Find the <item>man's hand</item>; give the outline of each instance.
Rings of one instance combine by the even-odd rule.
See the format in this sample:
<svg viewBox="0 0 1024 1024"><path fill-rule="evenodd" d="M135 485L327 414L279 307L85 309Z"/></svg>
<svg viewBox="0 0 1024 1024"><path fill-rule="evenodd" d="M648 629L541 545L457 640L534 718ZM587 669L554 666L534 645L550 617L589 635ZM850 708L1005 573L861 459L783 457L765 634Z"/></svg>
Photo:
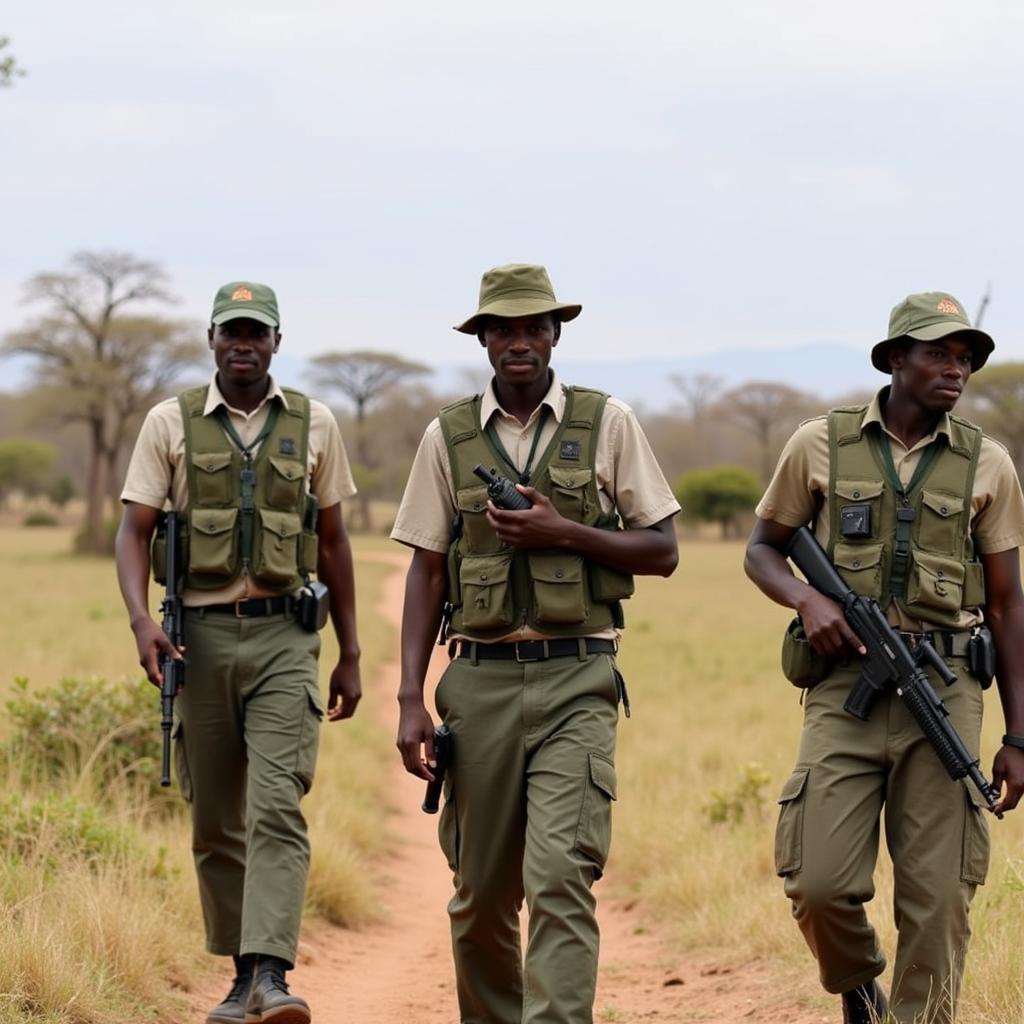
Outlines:
<svg viewBox="0 0 1024 1024"><path fill-rule="evenodd" d="M359 665L358 661L339 660L331 674L329 685L329 696L327 717L330 722L351 718L354 714L362 695Z"/></svg>
<svg viewBox="0 0 1024 1024"><path fill-rule="evenodd" d="M516 484L517 489L533 502L533 507L525 510L502 510L488 500L487 519L503 542L517 548L537 548L561 546L565 544L568 532L574 524L560 515L548 498L532 487Z"/></svg>
<svg viewBox="0 0 1024 1024"><path fill-rule="evenodd" d="M160 664L161 655L165 655L177 660L183 660L184 647L176 649L161 627L148 616L141 618L132 626L138 648L139 662L145 671L148 679L154 686L161 687L163 680Z"/></svg>
<svg viewBox="0 0 1024 1024"><path fill-rule="evenodd" d="M1016 808L1024 791L1024 750L1014 747L1002 746L993 761L992 776L994 786L1001 791L1005 782L1005 792L993 811L999 815Z"/></svg>
<svg viewBox="0 0 1024 1024"><path fill-rule="evenodd" d="M847 623L841 606L830 598L808 587L796 609L800 616L806 636L814 650L825 656L839 656L852 650L861 655L866 654L866 648Z"/></svg>
<svg viewBox="0 0 1024 1024"><path fill-rule="evenodd" d="M400 751L405 768L410 773L424 780L432 781L434 777L431 769L436 767L433 746L434 723L424 704L420 702L412 704L402 704L396 745Z"/></svg>

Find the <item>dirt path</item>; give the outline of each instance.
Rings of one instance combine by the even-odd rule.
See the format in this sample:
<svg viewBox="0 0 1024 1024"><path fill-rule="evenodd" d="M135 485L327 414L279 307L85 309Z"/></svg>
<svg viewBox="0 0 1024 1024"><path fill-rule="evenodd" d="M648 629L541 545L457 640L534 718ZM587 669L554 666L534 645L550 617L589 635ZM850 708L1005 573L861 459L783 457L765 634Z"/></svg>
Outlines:
<svg viewBox="0 0 1024 1024"><path fill-rule="evenodd" d="M293 988L310 1002L317 1024L458 1024L446 907L451 891L451 875L436 843L436 818L418 811L424 785L404 772L396 755L393 768L394 806L389 828L398 839L398 852L386 868L382 889L384 922L358 931L348 931L318 923L305 924L298 966L289 978ZM809 1011L781 992L766 963L729 957L683 957L671 951L664 937L650 927L631 904L605 898L598 904L603 946L594 1021L619 1022L646 1021L697 1024L730 1024L734 1022L816 1024L834 1017ZM397 626L400 620L406 558L397 554L372 556L395 566L396 571L386 579L377 612ZM390 695L397 691L398 673L397 661L388 663L378 677L365 683ZM439 647L427 683L428 693L442 671L447 656ZM380 702L392 733L396 727L396 706L391 700ZM614 888L614 863L602 889ZM217 986L204 994L215 1002L222 994Z"/></svg>

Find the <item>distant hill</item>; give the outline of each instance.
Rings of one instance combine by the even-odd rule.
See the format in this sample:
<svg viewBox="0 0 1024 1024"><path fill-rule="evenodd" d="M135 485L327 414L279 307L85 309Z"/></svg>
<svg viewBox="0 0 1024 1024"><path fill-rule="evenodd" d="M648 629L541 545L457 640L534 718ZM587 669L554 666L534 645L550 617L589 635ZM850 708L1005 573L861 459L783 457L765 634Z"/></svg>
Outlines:
<svg viewBox="0 0 1024 1024"><path fill-rule="evenodd" d="M564 380L609 391L629 403L650 410L665 409L678 402L678 394L670 378L674 375L712 374L723 379L726 388L753 380L781 381L825 399L880 385L880 375L871 367L867 351L835 344L824 343L781 349L738 349L676 357L642 357L610 361L562 360L558 351L554 365ZM482 378L486 364L483 358L475 363L438 365L428 383L436 390L449 393L467 390L467 374ZM283 352L274 358L275 376L284 383L317 392L308 374L307 359ZM3 361L0 388L15 392L28 382L28 363L20 359L7 359Z"/></svg>

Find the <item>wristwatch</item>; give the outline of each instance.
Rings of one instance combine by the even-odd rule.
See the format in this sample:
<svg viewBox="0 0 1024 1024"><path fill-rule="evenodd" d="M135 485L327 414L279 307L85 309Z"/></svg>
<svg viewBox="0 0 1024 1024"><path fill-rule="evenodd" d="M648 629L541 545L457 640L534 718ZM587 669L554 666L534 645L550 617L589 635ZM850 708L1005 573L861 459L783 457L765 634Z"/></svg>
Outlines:
<svg viewBox="0 0 1024 1024"><path fill-rule="evenodd" d="M1013 747L1024 750L1024 737L1010 734L1005 734L1002 738L1003 745Z"/></svg>

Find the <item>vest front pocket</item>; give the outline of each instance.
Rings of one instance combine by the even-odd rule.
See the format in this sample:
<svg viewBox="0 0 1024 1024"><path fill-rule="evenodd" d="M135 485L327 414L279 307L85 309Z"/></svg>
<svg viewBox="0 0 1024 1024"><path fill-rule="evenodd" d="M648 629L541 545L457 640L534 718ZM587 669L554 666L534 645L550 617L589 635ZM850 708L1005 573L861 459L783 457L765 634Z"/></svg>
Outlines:
<svg viewBox="0 0 1024 1024"><path fill-rule="evenodd" d="M267 503L275 509L295 509L299 506L300 493L304 483L305 471L301 462L294 459L287 459L271 455L268 460L270 465L270 471L267 478Z"/></svg>
<svg viewBox="0 0 1024 1024"><path fill-rule="evenodd" d="M927 490L922 492L921 517L918 536L918 545L923 549L949 555L957 554L960 540L960 517L964 507L963 499L957 496Z"/></svg>
<svg viewBox="0 0 1024 1024"><path fill-rule="evenodd" d="M842 479L835 482L835 500L837 504L837 537L849 537L875 538L879 536L881 508L881 498L885 485L879 480L866 480Z"/></svg>
<svg viewBox="0 0 1024 1024"><path fill-rule="evenodd" d="M566 624L577 624L585 621L589 613L583 561L582 556L560 552L531 552L528 557L534 592L534 620L539 623Z"/></svg>
<svg viewBox="0 0 1024 1024"><path fill-rule="evenodd" d="M836 543L833 552L833 562L840 575L855 592L864 596L879 599L882 593L882 555L884 543L874 543L858 544Z"/></svg>
<svg viewBox="0 0 1024 1024"><path fill-rule="evenodd" d="M259 509L259 528L256 540L257 550L254 554L254 573L257 578L273 584L298 584L298 546L301 533L301 521L297 513Z"/></svg>
<svg viewBox="0 0 1024 1024"><path fill-rule="evenodd" d="M592 469L584 467L568 467L550 466L548 470L551 481L551 501L557 511L563 516L575 522L583 522L586 510L586 490L592 478Z"/></svg>
<svg viewBox="0 0 1024 1024"><path fill-rule="evenodd" d="M237 570L238 554L237 536L235 527L239 512L239 508L215 509L192 508L190 516L189 572L225 576L233 576Z"/></svg>
<svg viewBox="0 0 1024 1024"><path fill-rule="evenodd" d="M193 453L191 459L196 493L193 498L194 503L200 505L223 505L232 503L233 495L232 453L228 452L209 452L205 453Z"/></svg>
<svg viewBox="0 0 1024 1024"><path fill-rule="evenodd" d="M498 551L502 544L497 534L488 522L486 516L488 496L486 483L466 488L459 489L456 498L462 530L469 550L475 553L488 554Z"/></svg>
<svg viewBox="0 0 1024 1024"><path fill-rule="evenodd" d="M957 559L915 550L907 585L907 613L932 622L937 613L947 621L956 617L962 605L965 565Z"/></svg>
<svg viewBox="0 0 1024 1024"><path fill-rule="evenodd" d="M497 555L469 556L463 558L459 571L462 602L462 625L469 633L477 630L486 631L511 626L513 619L513 605L510 583L511 553Z"/></svg>

